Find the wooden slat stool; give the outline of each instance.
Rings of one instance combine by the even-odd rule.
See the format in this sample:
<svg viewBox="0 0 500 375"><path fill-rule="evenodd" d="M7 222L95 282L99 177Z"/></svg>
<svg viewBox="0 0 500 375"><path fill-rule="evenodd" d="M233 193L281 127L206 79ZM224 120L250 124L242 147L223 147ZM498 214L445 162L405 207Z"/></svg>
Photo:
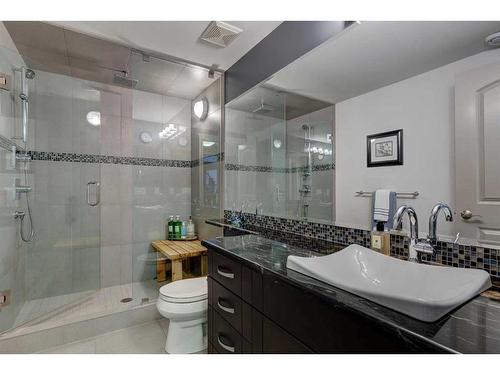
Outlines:
<svg viewBox="0 0 500 375"><path fill-rule="evenodd" d="M201 272L202 276L208 275L207 249L201 245L201 241L197 240L191 241L181 241L159 240L152 243L153 248L167 258L171 262L172 276L172 281L182 280L183 276L183 261L195 257L201 257ZM157 263L157 281L162 282L166 280L166 270L167 268L164 261L159 260Z"/></svg>

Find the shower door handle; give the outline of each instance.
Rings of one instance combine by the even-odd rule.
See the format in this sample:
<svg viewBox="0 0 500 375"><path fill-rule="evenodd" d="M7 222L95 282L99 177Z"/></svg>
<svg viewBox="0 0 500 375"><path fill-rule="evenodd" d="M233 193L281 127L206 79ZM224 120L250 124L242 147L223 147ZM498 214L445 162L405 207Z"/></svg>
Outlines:
<svg viewBox="0 0 500 375"><path fill-rule="evenodd" d="M96 181L92 181L87 183L87 204L90 206L97 206L100 202L100 183ZM91 187L94 186L95 188L95 200L91 202Z"/></svg>

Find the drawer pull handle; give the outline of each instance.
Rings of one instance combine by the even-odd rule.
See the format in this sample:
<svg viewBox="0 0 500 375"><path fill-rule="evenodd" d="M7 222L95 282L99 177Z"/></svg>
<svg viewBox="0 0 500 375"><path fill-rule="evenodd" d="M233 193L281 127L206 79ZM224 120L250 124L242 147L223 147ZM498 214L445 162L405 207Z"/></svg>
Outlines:
<svg viewBox="0 0 500 375"><path fill-rule="evenodd" d="M222 276L226 278L233 279L234 279L235 276L234 273L228 272L222 271L219 265L217 268L217 273Z"/></svg>
<svg viewBox="0 0 500 375"><path fill-rule="evenodd" d="M227 351L234 353L235 351L235 347L233 346L227 345L223 343L221 339L221 335L218 335L217 339L218 343L221 347Z"/></svg>
<svg viewBox="0 0 500 375"><path fill-rule="evenodd" d="M235 309L231 307L228 307L221 304L222 300L220 297L217 302L217 306L223 311L230 314L234 314L235 313Z"/></svg>

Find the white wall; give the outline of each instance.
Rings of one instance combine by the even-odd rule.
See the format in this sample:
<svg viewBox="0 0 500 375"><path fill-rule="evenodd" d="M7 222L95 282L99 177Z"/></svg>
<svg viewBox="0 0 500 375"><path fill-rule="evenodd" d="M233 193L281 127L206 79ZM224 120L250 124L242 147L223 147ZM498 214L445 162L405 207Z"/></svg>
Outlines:
<svg viewBox="0 0 500 375"><path fill-rule="evenodd" d="M366 228L370 228L371 202L369 198L355 197L354 192L358 190L370 191L380 188L389 188L396 191L419 191L420 195L417 199L398 199L398 204L409 204L415 208L420 219L420 232L427 232L428 216L433 205L441 200L454 206L454 74L495 62L500 62L500 49L481 53L425 73L336 104L336 180L337 224ZM398 166L366 168L366 135L400 128L404 129L404 165ZM446 223L442 219L437 230L442 234L454 234L453 224Z"/></svg>

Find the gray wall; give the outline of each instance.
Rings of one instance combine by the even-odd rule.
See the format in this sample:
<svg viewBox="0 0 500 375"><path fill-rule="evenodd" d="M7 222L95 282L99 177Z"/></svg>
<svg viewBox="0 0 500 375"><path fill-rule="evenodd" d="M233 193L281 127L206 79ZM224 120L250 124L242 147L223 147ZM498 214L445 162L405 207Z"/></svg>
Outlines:
<svg viewBox="0 0 500 375"><path fill-rule="evenodd" d="M301 56L342 31L353 22L346 21L286 21L281 24L226 71L225 90L225 103L229 102L269 77L273 74Z"/></svg>

